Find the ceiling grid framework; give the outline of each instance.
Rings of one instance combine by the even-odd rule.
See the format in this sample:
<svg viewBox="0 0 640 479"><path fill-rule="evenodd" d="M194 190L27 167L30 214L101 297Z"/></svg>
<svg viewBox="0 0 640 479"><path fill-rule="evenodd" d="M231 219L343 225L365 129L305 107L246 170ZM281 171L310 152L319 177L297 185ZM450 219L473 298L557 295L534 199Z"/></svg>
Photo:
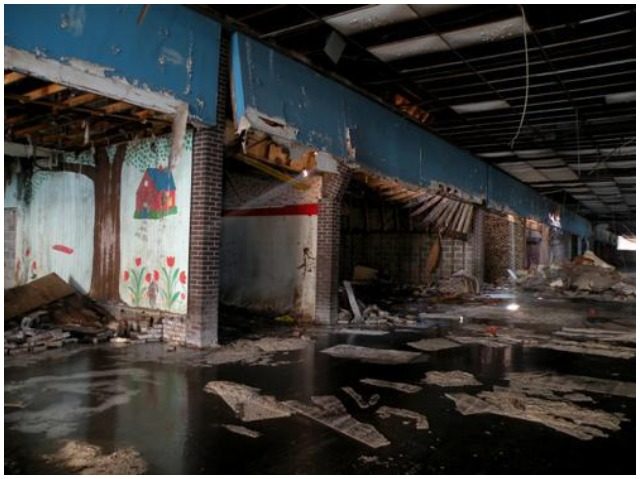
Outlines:
<svg viewBox="0 0 640 479"><path fill-rule="evenodd" d="M401 113L414 105L425 112L423 126L456 145L467 150L596 223L605 222L620 232L635 231L635 5L522 5L474 5L207 5L194 8L256 36L334 76L340 77L393 107L398 95L403 95ZM343 37L346 46L337 62L325 53L325 44L331 34ZM527 93L528 104L522 128L512 148L511 142L518 129ZM525 91L526 77L525 53L529 60L529 91ZM524 34L529 48L525 52Z"/></svg>

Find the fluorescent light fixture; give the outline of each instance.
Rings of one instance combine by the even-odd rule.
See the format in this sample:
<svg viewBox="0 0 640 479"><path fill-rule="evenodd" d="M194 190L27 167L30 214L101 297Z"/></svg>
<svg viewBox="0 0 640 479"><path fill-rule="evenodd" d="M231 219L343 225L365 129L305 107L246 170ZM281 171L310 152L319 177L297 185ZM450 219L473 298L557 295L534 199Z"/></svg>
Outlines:
<svg viewBox="0 0 640 479"><path fill-rule="evenodd" d="M510 108L510 104L503 100L492 100L488 101L469 103L449 106L456 112L460 114L469 113L474 113L495 110L505 109Z"/></svg>
<svg viewBox="0 0 640 479"><path fill-rule="evenodd" d="M510 151L499 151L497 152L489 152L481 153L477 154L478 157L487 158L495 158L510 157L514 154Z"/></svg>
<svg viewBox="0 0 640 479"><path fill-rule="evenodd" d="M451 48L456 49L480 44L509 39L523 34L523 25L521 15L504 20L484 24L444 33L440 35L432 34L401 40L371 47L367 50L383 61L392 61L419 55L447 51ZM526 23L524 30L528 35L530 29Z"/></svg>
<svg viewBox="0 0 640 479"><path fill-rule="evenodd" d="M330 25L344 35L352 35L361 32L375 29L381 27L419 18L428 17L466 6L463 4L418 4L409 6L404 4L380 4L367 6L332 15L324 18L325 22Z"/></svg>
<svg viewBox="0 0 640 479"><path fill-rule="evenodd" d="M511 303L507 305L506 308L508 311L515 311L519 310L520 306L518 304L514 303Z"/></svg>
<svg viewBox="0 0 640 479"><path fill-rule="evenodd" d="M629 92L624 92L606 95L605 95L604 99L606 104L615 104L631 102L635 102L636 96L635 91L627 91Z"/></svg>
<svg viewBox="0 0 640 479"><path fill-rule="evenodd" d="M417 15L407 5L399 4L383 4L379 5L374 5L347 11L347 12L325 17L324 21L340 32L345 35L350 35L364 31L417 18Z"/></svg>
<svg viewBox="0 0 640 479"><path fill-rule="evenodd" d="M615 182L619 184L626 185L624 184L631 185L635 185L636 183L636 177L634 176L626 176L624 177L614 177Z"/></svg>
<svg viewBox="0 0 640 479"><path fill-rule="evenodd" d="M550 149L530 149L528 150L519 150L514 152L517 157L526 159L529 158L538 158L548 156L554 154L554 150Z"/></svg>

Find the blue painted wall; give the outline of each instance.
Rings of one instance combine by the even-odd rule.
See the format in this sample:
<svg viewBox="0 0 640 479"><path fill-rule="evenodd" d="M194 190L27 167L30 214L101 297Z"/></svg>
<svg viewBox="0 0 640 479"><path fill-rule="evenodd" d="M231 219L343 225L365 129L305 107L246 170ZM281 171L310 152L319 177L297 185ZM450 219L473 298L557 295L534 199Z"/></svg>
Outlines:
<svg viewBox="0 0 640 479"><path fill-rule="evenodd" d="M5 45L68 63L69 59L78 59L109 68L107 75L126 79L131 84L159 92L165 92L188 103L191 116L209 124L215 124L220 42L220 24L185 7L176 5L151 5L141 25L136 24L142 5L5 5Z"/></svg>
<svg viewBox="0 0 640 479"><path fill-rule="evenodd" d="M250 38L236 32L232 40L232 61L234 104L237 121L250 107L263 114L283 120L290 126L298 129L297 140L342 158L347 158L347 129L356 150L356 162L385 174L419 185L428 185L433 181L445 183L482 198L491 206L508 206L519 215L546 221L548 213L560 207L531 188L461 149L450 144L387 108L343 85L334 81ZM564 229L578 235L590 236L591 226L586 220L561 208Z"/></svg>

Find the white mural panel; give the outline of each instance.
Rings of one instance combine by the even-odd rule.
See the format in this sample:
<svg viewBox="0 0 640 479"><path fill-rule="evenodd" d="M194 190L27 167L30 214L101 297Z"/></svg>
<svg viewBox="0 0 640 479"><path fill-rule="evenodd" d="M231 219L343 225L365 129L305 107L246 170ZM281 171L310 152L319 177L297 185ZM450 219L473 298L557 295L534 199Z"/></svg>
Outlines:
<svg viewBox="0 0 640 479"><path fill-rule="evenodd" d="M53 271L83 292L88 292L91 285L93 250L94 206L94 186L92 180L82 174L67 172L35 172L31 179L31 193L29 199L16 200L16 195L10 195L18 206L18 221L15 270L14 274L15 284L23 284Z"/></svg>
<svg viewBox="0 0 640 479"><path fill-rule="evenodd" d="M120 213L121 217L120 268L121 272L119 290L121 300L132 306L182 313L187 313L189 236L192 152L192 132L185 138L183 151L174 168L167 169L171 143L169 136L129 143L122 173Z"/></svg>

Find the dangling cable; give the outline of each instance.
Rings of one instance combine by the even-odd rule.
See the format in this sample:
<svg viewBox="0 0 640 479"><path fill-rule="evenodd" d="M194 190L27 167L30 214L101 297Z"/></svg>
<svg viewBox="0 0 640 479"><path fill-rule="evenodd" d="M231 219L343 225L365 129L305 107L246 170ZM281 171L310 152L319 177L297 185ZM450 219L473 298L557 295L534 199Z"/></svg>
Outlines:
<svg viewBox="0 0 640 479"><path fill-rule="evenodd" d="M525 67L526 71L525 76L525 95L524 102L521 119L517 130L510 144L510 149L513 150L516 141L519 136L521 130L523 125L527 109L528 104L529 90L529 54L528 50L527 27L525 13L522 5L519 5L522 14L525 57Z"/></svg>

